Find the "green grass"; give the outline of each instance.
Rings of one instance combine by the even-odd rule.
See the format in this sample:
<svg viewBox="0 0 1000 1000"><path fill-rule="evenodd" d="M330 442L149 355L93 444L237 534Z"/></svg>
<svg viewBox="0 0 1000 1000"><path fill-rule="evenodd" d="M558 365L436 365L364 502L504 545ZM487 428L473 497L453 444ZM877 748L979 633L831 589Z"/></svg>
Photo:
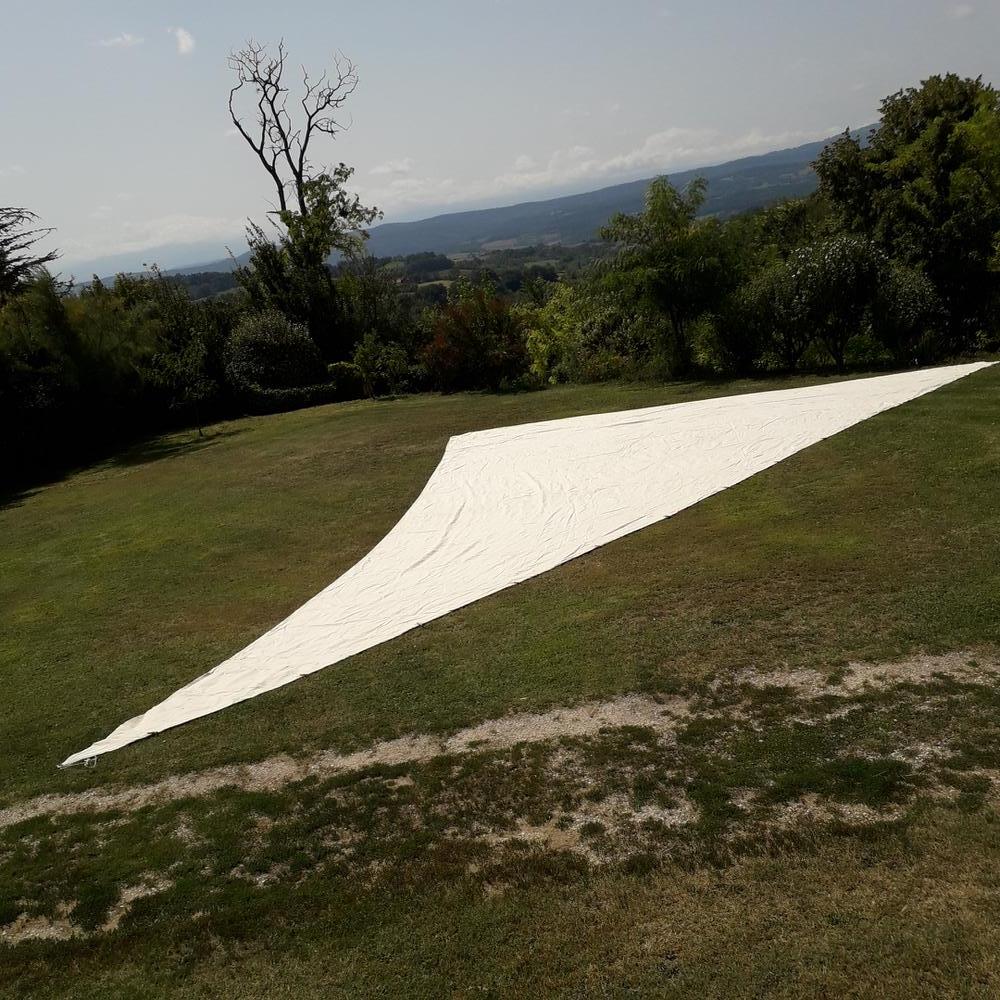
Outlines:
<svg viewBox="0 0 1000 1000"><path fill-rule="evenodd" d="M923 647L945 649L1000 639L1000 597L994 548L999 375L989 370L853 428L669 520L281 690L106 757L96 771L54 771L54 764L241 648L353 564L403 513L433 469L450 434L493 425L684 399L730 387L566 388L527 396L426 398L328 407L219 426L206 439L173 438L42 490L1 511L0 668L6 686L2 738L7 751L0 798L126 780L317 747L350 747L409 731L444 730L520 708L632 690L677 687L748 664L836 664L853 657L885 658Z"/></svg>
<svg viewBox="0 0 1000 1000"><path fill-rule="evenodd" d="M744 691L738 681L745 668L815 667L835 685L848 662L972 648L987 662L1000 649L1000 570L996 524L1000 461L1000 373L989 369L857 426L673 518L295 684L103 758L96 769L55 770L57 762L239 649L350 566L384 534L417 495L451 434L504 424L773 387L763 384L559 388L531 395L428 397L342 405L232 423L151 442L105 464L13 500L0 510L0 676L4 682L0 803L51 792L150 780L212 765L325 748L349 749L408 732L443 732L498 715L633 691L688 695L698 707L667 750L642 728L324 780L259 794L230 790L128 813L39 818L0 832L0 926L23 912L52 916L71 900L73 922L85 931L103 924L123 886L164 877L170 890L137 902L117 932L69 942L27 942L0 958L0 991L41 996L892 996L997 995L998 829L985 773L1000 766L1000 695L988 686L948 680L807 703L785 691ZM654 820L615 830L596 814L581 827L581 838L611 859L598 868L573 853L479 836L546 822L621 797L637 809L693 802L699 821L676 830ZM838 806L878 811L883 821L859 828L781 826L783 810L812 796ZM896 751L935 740L948 748L946 757L919 772Z"/></svg>

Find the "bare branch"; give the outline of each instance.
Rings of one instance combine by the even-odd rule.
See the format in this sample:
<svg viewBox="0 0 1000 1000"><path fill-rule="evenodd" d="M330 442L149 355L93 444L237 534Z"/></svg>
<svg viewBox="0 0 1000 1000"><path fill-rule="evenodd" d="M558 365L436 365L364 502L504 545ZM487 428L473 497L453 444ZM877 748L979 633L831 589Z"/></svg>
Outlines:
<svg viewBox="0 0 1000 1000"><path fill-rule="evenodd" d="M268 96L270 91L280 87L280 77L281 63L267 58L265 48L250 39L245 49L230 55L229 62L230 68L236 73L237 83L229 93L229 113L234 126L255 153L274 183L278 194L280 211L287 210L285 183L277 168L279 151L276 147L273 125L268 116ZM257 94L257 109L256 124L260 134L254 139L236 109L237 93L248 84Z"/></svg>
<svg viewBox="0 0 1000 1000"><path fill-rule="evenodd" d="M316 173L309 160L310 144L318 133L334 138L348 126L339 112L357 88L358 80L355 65L341 53L336 54L333 74L325 72L315 81L302 66L301 119L296 123L288 109L289 88L283 82L287 56L284 40L280 40L275 55L268 54L267 47L251 39L241 51L230 53L229 64L238 80L230 92L229 109L234 126L256 155L275 184L281 212L287 211L289 205L288 192L291 191L300 213L308 211L306 189L309 181ZM253 130L242 119L237 108L240 92L246 86L256 97L256 112Z"/></svg>

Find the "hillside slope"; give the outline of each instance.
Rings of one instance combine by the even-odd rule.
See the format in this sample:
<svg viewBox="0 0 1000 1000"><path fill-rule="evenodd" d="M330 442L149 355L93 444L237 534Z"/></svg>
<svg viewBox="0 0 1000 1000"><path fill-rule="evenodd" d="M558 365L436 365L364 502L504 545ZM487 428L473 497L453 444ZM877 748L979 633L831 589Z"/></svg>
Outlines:
<svg viewBox="0 0 1000 1000"><path fill-rule="evenodd" d="M495 208L447 214L411 223L389 223L371 229L369 251L378 256L393 256L427 250L447 252L555 242L574 243L592 239L615 212L639 212L651 177L576 195ZM700 175L709 181L708 195L701 215L730 216L782 198L806 195L817 186L811 164L827 142L820 142L709 167L692 169L669 175L673 183L681 188Z"/></svg>
<svg viewBox="0 0 1000 1000"><path fill-rule="evenodd" d="M451 253L550 243L574 244L596 238L600 227L616 212L635 213L641 208L650 177L583 193L480 210L449 213L411 222L381 224L371 229L367 248L374 256L389 257L429 251ZM681 188L700 175L708 181L708 194L701 214L727 217L787 198L804 196L815 189L817 179L811 165L830 139L714 165L669 174L673 183ZM233 260L227 259L170 270L176 274L233 270ZM867 134L874 126L867 126L858 133ZM236 260L245 261L246 254Z"/></svg>
<svg viewBox="0 0 1000 1000"><path fill-rule="evenodd" d="M243 420L152 440L0 508L0 599L6 766L0 774L0 996L93 1000L111 997L474 998L875 996L902 1000L1000 996L998 920L1000 747L1000 566L996 557L995 486L1000 450L1000 370L992 368L871 419L673 517L298 682L107 757L96 768L54 769L62 754L227 656L354 563L382 537L420 491L451 435L489 427L823 381L813 378L706 384L568 386L526 394L429 396L342 404Z"/></svg>

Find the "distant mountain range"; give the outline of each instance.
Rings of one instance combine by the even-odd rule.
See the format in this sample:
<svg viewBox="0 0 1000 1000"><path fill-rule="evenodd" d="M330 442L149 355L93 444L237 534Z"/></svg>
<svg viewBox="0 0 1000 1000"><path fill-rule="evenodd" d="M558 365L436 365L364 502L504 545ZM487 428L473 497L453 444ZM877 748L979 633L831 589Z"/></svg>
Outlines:
<svg viewBox="0 0 1000 1000"><path fill-rule="evenodd" d="M501 207L450 213L412 222L382 224L371 228L367 246L370 253L381 258L429 251L450 254L552 243L573 244L594 239L603 225L617 212L635 213L641 209L651 177L588 192ZM795 147L743 158L722 164L670 173L670 180L680 188L699 176L708 180L707 198L700 214L726 218L780 200L808 195L818 184L811 164L832 138ZM232 258L225 258L167 270L172 274L230 271L235 267ZM867 126L854 134L867 136L876 126ZM243 253L235 262L244 263L248 256Z"/></svg>
<svg viewBox="0 0 1000 1000"><path fill-rule="evenodd" d="M553 243L572 244L594 239L603 225L617 212L635 213L641 209L651 177L585 193L491 209L453 213L413 222L384 224L373 228L368 243L369 252L377 256L395 256L428 250L445 253ZM700 214L728 217L780 199L803 196L815 190L817 180L811 165L830 140L732 161L724 164L670 173L671 183L682 188L698 176L708 180L707 198Z"/></svg>

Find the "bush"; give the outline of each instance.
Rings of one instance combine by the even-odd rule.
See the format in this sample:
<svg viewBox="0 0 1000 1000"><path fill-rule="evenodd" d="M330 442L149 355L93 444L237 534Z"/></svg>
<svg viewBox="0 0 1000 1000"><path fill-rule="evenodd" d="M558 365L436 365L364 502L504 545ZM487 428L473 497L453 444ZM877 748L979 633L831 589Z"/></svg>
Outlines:
<svg viewBox="0 0 1000 1000"><path fill-rule="evenodd" d="M884 257L867 238L845 235L837 235L794 250L789 258L793 281L810 321L817 331L817 338L827 350L838 371L845 370L848 345L852 339L861 332L872 305L885 263Z"/></svg>
<svg viewBox="0 0 1000 1000"><path fill-rule="evenodd" d="M338 401L352 400L361 398L364 394L364 382L362 374L357 365L351 362L342 361L332 363L327 366L328 378L335 388L336 397Z"/></svg>
<svg viewBox="0 0 1000 1000"><path fill-rule="evenodd" d="M946 320L944 308L932 282L923 272L891 261L883 271L872 309L872 326L874 335L885 347L898 365L916 364L937 359L943 347L936 330L944 327Z"/></svg>
<svg viewBox="0 0 1000 1000"><path fill-rule="evenodd" d="M241 400L245 411L256 414L264 414L281 412L342 401L335 383L326 383L295 388L277 389L245 389L241 395Z"/></svg>
<svg viewBox="0 0 1000 1000"><path fill-rule="evenodd" d="M800 292L794 267L786 260L781 260L760 271L748 284L744 292L748 315L754 323L766 324L769 334L765 342L764 361L787 370L795 370L815 339L815 332L804 297Z"/></svg>
<svg viewBox="0 0 1000 1000"><path fill-rule="evenodd" d="M527 358L523 322L504 300L495 295L490 284L483 282L476 286L466 285L459 288L457 299L441 310L434 319L432 340L423 350L423 360L434 386L445 392L484 388L493 390L515 388L527 377Z"/></svg>
<svg viewBox="0 0 1000 1000"><path fill-rule="evenodd" d="M77 353L61 296L55 282L46 275L22 286L19 296L0 308L0 417L4 446L0 479L18 479L26 468L45 466L47 454L63 436L75 437L79 428L81 390L79 369L73 357Z"/></svg>
<svg viewBox="0 0 1000 1000"><path fill-rule="evenodd" d="M405 349L401 344L392 342L385 343L370 331L363 336L354 353L354 364L361 377L364 394L370 397L387 394L396 395L406 391L410 386L415 374Z"/></svg>
<svg viewBox="0 0 1000 1000"><path fill-rule="evenodd" d="M127 286L109 288L97 281L74 297L67 286L43 271L20 287L18 293L0 311L0 423L4 427L7 462L0 475L16 480L44 470L54 470L67 459L79 459L104 452L108 446L139 430L165 423L166 395L151 375L157 357L167 358L181 343L179 328L147 300L160 292L160 278L131 278ZM190 356L188 369L199 359ZM185 323L182 330L191 331L192 323Z"/></svg>
<svg viewBox="0 0 1000 1000"><path fill-rule="evenodd" d="M366 336L374 337L380 346L398 344L404 347L412 343L416 324L416 313L412 296L408 293L404 294L392 266L382 264L375 258L363 256L341 263L337 286L341 306L350 334L351 343L357 348Z"/></svg>
<svg viewBox="0 0 1000 1000"><path fill-rule="evenodd" d="M544 305L536 307L519 307L519 313L526 327L526 347L531 375L543 383L556 383L569 381L578 376L582 351L582 326L585 312L581 307L581 296L573 286L559 283Z"/></svg>
<svg viewBox="0 0 1000 1000"><path fill-rule="evenodd" d="M627 303L622 295L606 289L583 289L560 282L544 304L536 307L520 307L519 312L527 329L526 346L532 377L544 385L565 382L596 382L622 378L634 378L648 375L661 334L650 312Z"/></svg>
<svg viewBox="0 0 1000 1000"><path fill-rule="evenodd" d="M224 363L227 380L236 392L240 394L296 389L323 384L327 379L327 372L317 347L304 326L291 322L275 309L245 316L239 321L224 350Z"/></svg>
<svg viewBox="0 0 1000 1000"><path fill-rule="evenodd" d="M706 314L694 327L692 333L696 357L700 364L717 374L750 375L760 364L764 346L770 333L768 316L757 311L752 301L752 286L745 286L736 290L711 314Z"/></svg>

